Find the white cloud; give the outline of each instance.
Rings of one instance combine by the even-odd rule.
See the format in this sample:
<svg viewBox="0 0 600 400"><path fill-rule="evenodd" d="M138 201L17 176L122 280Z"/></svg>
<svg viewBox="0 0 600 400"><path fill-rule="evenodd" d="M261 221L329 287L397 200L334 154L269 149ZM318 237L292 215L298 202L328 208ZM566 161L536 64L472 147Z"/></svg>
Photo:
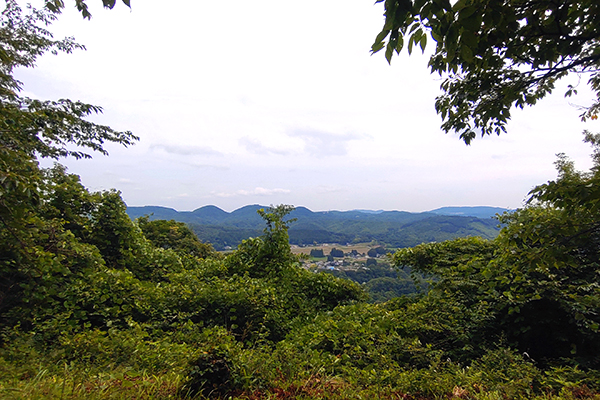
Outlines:
<svg viewBox="0 0 600 400"><path fill-rule="evenodd" d="M243 137L237 142L249 152L258 155L289 155L290 151L282 149L279 149L263 145L261 142L253 138L246 136Z"/></svg>
<svg viewBox="0 0 600 400"><path fill-rule="evenodd" d="M251 190L240 190L230 193L222 192L213 194L216 196L224 198L242 196L270 196L278 194L287 194L291 193L291 190L278 188L268 189L260 187L256 187L255 189Z"/></svg>
<svg viewBox="0 0 600 400"><path fill-rule="evenodd" d="M313 156L345 156L348 152L348 145L351 141L363 139L365 137L354 133L334 134L319 130L307 128L297 128L289 131L287 136L299 138L304 142L304 152Z"/></svg>
<svg viewBox="0 0 600 400"><path fill-rule="evenodd" d="M172 196L168 196L164 198L171 200L172 199L185 199L190 197L191 196L187 193L180 193L180 194Z"/></svg>
<svg viewBox="0 0 600 400"><path fill-rule="evenodd" d="M191 145L184 145L162 144L152 144L148 147L152 150L161 150L169 154L189 156L199 155L202 156L222 156L223 154L210 148Z"/></svg>

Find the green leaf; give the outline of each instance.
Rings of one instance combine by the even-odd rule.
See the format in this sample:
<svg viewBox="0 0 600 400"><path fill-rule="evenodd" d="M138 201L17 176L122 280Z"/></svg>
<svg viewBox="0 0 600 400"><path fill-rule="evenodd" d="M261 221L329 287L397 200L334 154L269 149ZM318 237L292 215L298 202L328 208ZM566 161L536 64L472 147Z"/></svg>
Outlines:
<svg viewBox="0 0 600 400"><path fill-rule="evenodd" d="M424 53L427 43L427 35L425 34L423 34L419 42L420 47L423 53Z"/></svg>
<svg viewBox="0 0 600 400"><path fill-rule="evenodd" d="M388 42L385 53L385 57L389 64L390 63L393 56L393 52L394 50L393 46L389 43Z"/></svg>
<svg viewBox="0 0 600 400"><path fill-rule="evenodd" d="M467 6L469 7L462 8L459 12L458 19L459 23L463 24L465 20L469 18L474 15L477 15L478 8L474 6Z"/></svg>
<svg viewBox="0 0 600 400"><path fill-rule="evenodd" d="M453 23L449 28L446 37L444 41L444 45L446 46L447 58L448 58L447 62L451 62L454 57L458 42L458 34L459 34L457 26Z"/></svg>
<svg viewBox="0 0 600 400"><path fill-rule="evenodd" d="M404 45L404 41L403 36L400 36L397 38L396 51L399 54L402 49Z"/></svg>
<svg viewBox="0 0 600 400"><path fill-rule="evenodd" d="M115 6L116 2L116 0L102 0L103 2L104 7L111 9Z"/></svg>
<svg viewBox="0 0 600 400"><path fill-rule="evenodd" d="M452 5L449 0L438 0L438 3L442 6L444 10L449 11L449 12L452 11Z"/></svg>
<svg viewBox="0 0 600 400"><path fill-rule="evenodd" d="M377 36L374 43L377 44L384 41L386 37L390 34L391 30L387 29L385 29L381 31Z"/></svg>
<svg viewBox="0 0 600 400"><path fill-rule="evenodd" d="M461 18L460 22L464 30L474 32L478 32L481 26L482 20L482 15L475 12L476 8L472 7L473 13L468 15L463 19Z"/></svg>
<svg viewBox="0 0 600 400"><path fill-rule="evenodd" d="M374 53L375 53L381 50L385 45L385 43L384 42L380 42L378 43L374 43L371 48L371 52Z"/></svg>
<svg viewBox="0 0 600 400"><path fill-rule="evenodd" d="M460 40L461 44L466 45L470 48L473 49L477 49L478 47L478 42L479 40L477 35L470 31L463 31L462 36L461 34Z"/></svg>
<svg viewBox="0 0 600 400"><path fill-rule="evenodd" d="M457 12L463 9L463 8L467 6L467 3L471 0L458 0L452 7L452 11Z"/></svg>

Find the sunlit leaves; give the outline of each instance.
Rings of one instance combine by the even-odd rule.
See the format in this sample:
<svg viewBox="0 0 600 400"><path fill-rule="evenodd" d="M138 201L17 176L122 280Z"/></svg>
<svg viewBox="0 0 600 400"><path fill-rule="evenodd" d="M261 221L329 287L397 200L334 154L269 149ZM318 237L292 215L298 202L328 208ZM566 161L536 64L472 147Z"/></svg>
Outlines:
<svg viewBox="0 0 600 400"><path fill-rule="evenodd" d="M145 237L153 243L156 247L174 250L183 257L188 256L202 258L215 255L215 251L210 244L202 243L188 226L181 222L161 220L156 220L150 221L150 217L147 216L136 219L137 224L142 230Z"/></svg>

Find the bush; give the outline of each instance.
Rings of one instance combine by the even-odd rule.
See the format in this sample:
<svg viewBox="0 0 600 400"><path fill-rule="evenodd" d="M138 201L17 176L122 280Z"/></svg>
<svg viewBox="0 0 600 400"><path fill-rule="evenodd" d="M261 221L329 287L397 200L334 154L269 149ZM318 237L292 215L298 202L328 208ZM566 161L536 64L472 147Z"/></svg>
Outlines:
<svg viewBox="0 0 600 400"><path fill-rule="evenodd" d="M321 258L325 257L323 250L324 249L312 249L310 252L310 256L313 257L317 258Z"/></svg>
<svg viewBox="0 0 600 400"><path fill-rule="evenodd" d="M332 248L330 252L330 255L335 258L340 258L344 257L344 252L341 250L334 248Z"/></svg>
<svg viewBox="0 0 600 400"><path fill-rule="evenodd" d="M240 386L240 381L236 376L232 355L241 350L240 346L236 343L234 338L221 328L215 328L213 329L206 329L203 334L204 343L199 343L200 349L200 355L195 359L190 362L186 377L180 389L180 393L185 397L195 397L200 394L209 397L216 397L223 396Z"/></svg>

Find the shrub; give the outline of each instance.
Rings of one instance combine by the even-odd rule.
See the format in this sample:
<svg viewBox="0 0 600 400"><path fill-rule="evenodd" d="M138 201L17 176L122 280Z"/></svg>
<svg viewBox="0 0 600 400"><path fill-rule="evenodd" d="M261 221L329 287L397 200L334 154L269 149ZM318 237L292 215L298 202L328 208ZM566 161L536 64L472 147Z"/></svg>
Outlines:
<svg viewBox="0 0 600 400"><path fill-rule="evenodd" d="M194 397L201 394L207 397L214 397L223 396L229 392L240 386L240 380L236 378L236 374L234 370L234 363L232 359L232 355L240 351L241 347L235 341L235 339L222 328L206 329L203 333L203 342L199 344L200 352L199 356L190 362L186 374L186 378L180 389L180 393L186 397Z"/></svg>

